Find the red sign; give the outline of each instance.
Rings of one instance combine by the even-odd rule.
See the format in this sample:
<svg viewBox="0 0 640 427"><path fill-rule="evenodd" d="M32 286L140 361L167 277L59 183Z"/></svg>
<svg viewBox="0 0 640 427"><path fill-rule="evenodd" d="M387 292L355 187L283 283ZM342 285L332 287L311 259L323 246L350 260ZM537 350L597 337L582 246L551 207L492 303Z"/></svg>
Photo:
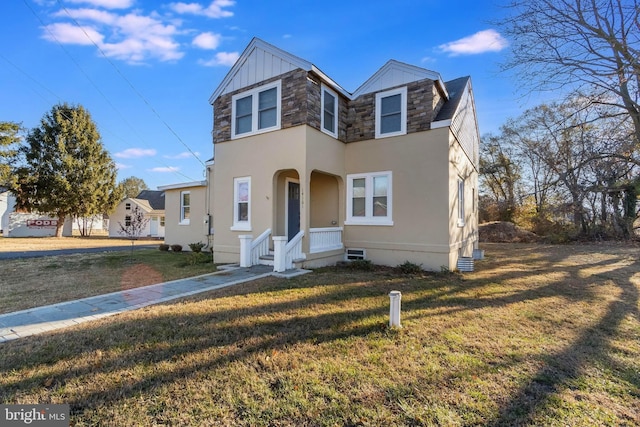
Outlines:
<svg viewBox="0 0 640 427"><path fill-rule="evenodd" d="M57 227L58 220L52 219L39 219L35 220L27 220L27 227L32 228L42 228L46 227L47 228L51 227L53 228Z"/></svg>

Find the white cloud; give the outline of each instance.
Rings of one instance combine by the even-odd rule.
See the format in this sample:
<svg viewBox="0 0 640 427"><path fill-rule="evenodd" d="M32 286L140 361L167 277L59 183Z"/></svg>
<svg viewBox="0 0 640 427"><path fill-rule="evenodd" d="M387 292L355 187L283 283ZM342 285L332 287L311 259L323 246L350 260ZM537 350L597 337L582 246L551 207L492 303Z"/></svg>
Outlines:
<svg viewBox="0 0 640 427"><path fill-rule="evenodd" d="M177 172L181 169L177 167L167 166L169 167L157 167L149 169L146 170L150 172L168 173Z"/></svg>
<svg viewBox="0 0 640 427"><path fill-rule="evenodd" d="M163 23L157 16L147 16L134 12L122 15L95 9L70 9L63 13L58 11L55 16L64 18L67 14L82 24L86 34L76 25L68 23L57 23L49 25L45 34L45 38L54 39L49 33L54 34L56 39L62 43L77 44L90 44L94 43L108 56L138 64L150 58L156 58L162 61L170 61L182 58L185 53L180 51L180 44L175 40L181 33L176 25Z"/></svg>
<svg viewBox="0 0 640 427"><path fill-rule="evenodd" d="M230 0L213 0L208 7L204 7L198 3L183 3L185 2L172 3L169 5L172 10L179 14L190 14L209 17L210 18L224 18L233 16L233 12L223 9L232 6L236 3Z"/></svg>
<svg viewBox="0 0 640 427"><path fill-rule="evenodd" d="M114 154L115 157L120 158L136 158L153 156L157 153L155 149L130 148L123 151Z"/></svg>
<svg viewBox="0 0 640 427"><path fill-rule="evenodd" d="M204 49L215 50L219 46L221 39L221 35L209 32L205 32L198 35L193 39L192 44L197 47Z"/></svg>
<svg viewBox="0 0 640 427"><path fill-rule="evenodd" d="M181 153L171 156L173 155L165 155L162 157L169 159L182 159L189 158L193 155L192 154L191 152L181 152ZM197 156L199 156L200 153L198 152L193 153Z"/></svg>
<svg viewBox="0 0 640 427"><path fill-rule="evenodd" d="M439 49L444 52L448 52L451 56L460 55L478 54L488 52L497 52L502 50L508 46L508 41L496 31L492 29L480 31L472 35L455 41L440 45Z"/></svg>
<svg viewBox="0 0 640 427"><path fill-rule="evenodd" d="M101 7L109 9L120 9L129 8L133 6L135 0L67 0L67 2L78 4L88 4L95 7Z"/></svg>
<svg viewBox="0 0 640 427"><path fill-rule="evenodd" d="M116 163L116 169L121 170L125 169L129 169L133 166L120 163Z"/></svg>
<svg viewBox="0 0 640 427"><path fill-rule="evenodd" d="M104 38L96 29L89 27L83 27L81 28L75 25L66 23L54 23L45 27L45 32L43 36L46 40L55 41L64 44L92 45L94 43L100 44Z"/></svg>
<svg viewBox="0 0 640 427"><path fill-rule="evenodd" d="M76 8L60 9L52 15L57 21L43 28L43 38L65 44L88 45L95 44L104 55L133 63L143 63L151 59L163 61L174 61L182 58L186 54L182 50L187 44L181 39L195 33L194 29L183 28L183 21L177 17L162 15L154 11L147 12L140 9L132 9L136 0L66 0L70 3L78 4ZM169 6L180 13L188 13L217 18L233 16L232 12L226 9L236 4L230 0L213 0L206 7L198 3L174 3ZM213 50L217 49L223 37L215 32L203 32L192 40L192 45L199 48ZM226 58L221 56L220 61L224 62Z"/></svg>
<svg viewBox="0 0 640 427"><path fill-rule="evenodd" d="M197 61L201 65L210 67L217 66L233 66L239 57L239 52L218 52L212 59L207 61L203 60Z"/></svg>

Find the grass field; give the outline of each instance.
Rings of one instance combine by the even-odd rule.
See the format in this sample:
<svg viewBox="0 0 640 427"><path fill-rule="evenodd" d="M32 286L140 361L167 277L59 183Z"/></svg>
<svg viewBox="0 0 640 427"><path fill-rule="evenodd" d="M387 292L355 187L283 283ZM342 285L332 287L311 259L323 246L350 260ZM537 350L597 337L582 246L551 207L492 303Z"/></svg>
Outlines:
<svg viewBox="0 0 640 427"><path fill-rule="evenodd" d="M102 294L214 272L216 268L211 261L211 254L203 254L162 252L157 249L140 249L133 251L67 255L33 258L0 260L0 314L45 305Z"/></svg>
<svg viewBox="0 0 640 427"><path fill-rule="evenodd" d="M270 278L200 295L171 304L150 307L61 331L9 342L0 346L0 401L7 403L69 403L74 426L230 425L263 426L538 425L579 426L640 424L640 325L639 312L640 266L637 247L618 245L568 246L485 244L487 259L476 264L476 273L405 276L386 268L368 272L329 268L289 280ZM387 328L390 290L402 291L402 329Z"/></svg>
<svg viewBox="0 0 640 427"><path fill-rule="evenodd" d="M93 236L85 237L76 236L72 237L62 237L14 238L0 237L0 252L18 252L34 250L51 250L81 248L95 248L102 247L107 248L115 246L131 246L131 240L123 238L110 238L106 236ZM157 239L146 239L142 238L134 241L134 245L147 245L151 244L156 245L163 242Z"/></svg>

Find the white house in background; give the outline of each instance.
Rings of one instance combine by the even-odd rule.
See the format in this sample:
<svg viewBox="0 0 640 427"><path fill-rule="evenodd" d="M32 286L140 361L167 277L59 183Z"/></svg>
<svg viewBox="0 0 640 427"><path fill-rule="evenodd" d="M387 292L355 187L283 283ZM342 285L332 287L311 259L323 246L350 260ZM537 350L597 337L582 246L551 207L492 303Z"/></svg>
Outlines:
<svg viewBox="0 0 640 427"><path fill-rule="evenodd" d="M131 220L134 207L141 209L144 213L145 218L149 220L145 228L139 237L154 237L163 238L165 234L165 196L164 191L144 190L134 198L126 198L119 204L114 212L110 215L109 222L109 237L126 237L126 234L122 232L121 227L128 225Z"/></svg>
<svg viewBox="0 0 640 427"><path fill-rule="evenodd" d="M8 189L0 186L0 231L6 235L8 229L9 223L9 215L14 211L15 205L15 198Z"/></svg>
<svg viewBox="0 0 640 427"><path fill-rule="evenodd" d="M35 213L15 212L15 208L16 200L12 193L2 186L0 189L0 228L4 237L54 237L57 224L57 218L49 216L45 214ZM71 220L67 220L63 228L63 236L67 237L72 235L72 225Z"/></svg>
<svg viewBox="0 0 640 427"><path fill-rule="evenodd" d="M161 186L157 189L164 191L166 203L166 227L165 242L170 245L180 244L184 250L189 250L189 243L202 243L206 245L205 250L211 247L212 233L207 190L207 180Z"/></svg>

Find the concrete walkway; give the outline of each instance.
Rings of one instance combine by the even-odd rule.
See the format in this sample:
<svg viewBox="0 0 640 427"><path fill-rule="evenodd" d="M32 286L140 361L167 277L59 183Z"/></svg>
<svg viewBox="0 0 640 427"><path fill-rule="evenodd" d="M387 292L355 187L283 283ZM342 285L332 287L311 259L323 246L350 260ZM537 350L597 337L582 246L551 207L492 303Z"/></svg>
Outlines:
<svg viewBox="0 0 640 427"><path fill-rule="evenodd" d="M0 343L24 337L67 327L155 304L161 303L207 291L213 290L246 282L273 275L280 277L292 277L309 272L305 270L293 270L282 273L273 273L273 267L260 265L247 268L242 268L235 266L225 268L215 273L137 288L71 301L14 312L0 315Z"/></svg>

